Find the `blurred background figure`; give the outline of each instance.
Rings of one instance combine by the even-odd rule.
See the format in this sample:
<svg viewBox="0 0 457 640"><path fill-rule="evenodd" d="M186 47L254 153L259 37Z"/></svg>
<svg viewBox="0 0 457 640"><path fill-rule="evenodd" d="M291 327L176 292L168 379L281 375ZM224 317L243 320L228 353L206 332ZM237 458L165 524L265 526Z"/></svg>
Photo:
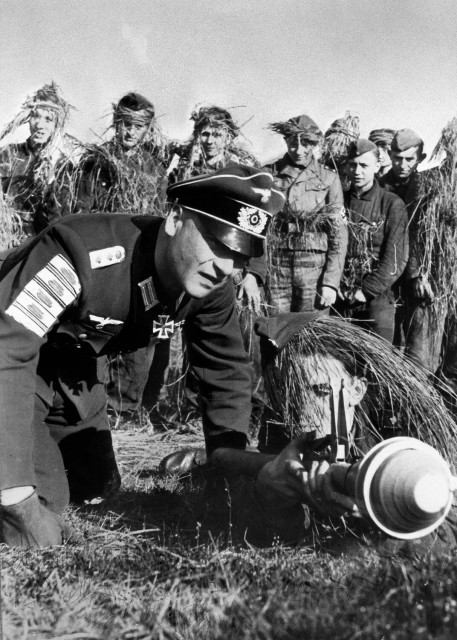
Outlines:
<svg viewBox="0 0 457 640"><path fill-rule="evenodd" d="M24 124L28 124L30 135L24 142L12 142L0 148L0 173L4 198L3 209L3 224L12 224L10 241L5 237L2 248L19 244L22 240L35 235L55 219L66 213L64 191L66 180L72 168L72 159L76 151L77 141L65 133L71 107L63 98L60 88L52 82L40 88L23 103L17 115L0 131L0 143Z"/></svg>
<svg viewBox="0 0 457 640"><path fill-rule="evenodd" d="M315 156L323 137L321 130L309 116L301 115L285 121L271 124L270 128L284 137L288 152L276 163L267 167L273 174L277 188L283 192L286 198L286 206L274 219L268 239L269 266L268 289L268 300L272 314L293 311L311 311L317 309L323 314L328 314L330 306L334 304L342 275L347 247L347 229L341 184L338 174L321 165Z"/></svg>
<svg viewBox="0 0 457 640"><path fill-rule="evenodd" d="M379 128L371 131L368 137L369 140L376 144L379 152L380 170L375 177L380 178L387 174L391 168L392 164L390 155L391 145L395 132L393 129L385 128Z"/></svg>
<svg viewBox="0 0 457 640"><path fill-rule="evenodd" d="M166 171L169 160L168 147L155 118L155 108L151 101L137 92L129 92L121 98L117 104L113 105L113 121L114 135L112 139L100 145L86 145L86 151L79 164L77 181L74 196L76 200L74 208L76 212L102 211L115 212L128 212L135 215L152 213L164 215L167 182Z"/></svg>

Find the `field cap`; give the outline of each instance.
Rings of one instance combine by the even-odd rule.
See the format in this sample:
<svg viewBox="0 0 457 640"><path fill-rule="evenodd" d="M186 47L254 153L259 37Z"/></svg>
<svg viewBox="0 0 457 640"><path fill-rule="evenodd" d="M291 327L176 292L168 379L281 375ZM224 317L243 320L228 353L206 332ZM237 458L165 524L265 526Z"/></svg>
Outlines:
<svg viewBox="0 0 457 640"><path fill-rule="evenodd" d="M355 141L351 142L349 146L347 155L348 159L353 159L362 155L368 152L374 152L378 155L378 149L375 143L367 139L359 138Z"/></svg>
<svg viewBox="0 0 457 640"><path fill-rule="evenodd" d="M385 145L390 147L393 138L395 134L395 130L388 128L380 128L371 131L367 139L378 145Z"/></svg>
<svg viewBox="0 0 457 640"><path fill-rule="evenodd" d="M284 207L284 197L281 192L273 188L274 180L271 174L245 165L235 164L208 175L203 175L173 184L167 191L169 201L178 203L184 207L201 215L201 219L208 232L216 239L232 250L250 257L257 257L263 254L265 237L272 216Z"/></svg>
<svg viewBox="0 0 457 640"><path fill-rule="evenodd" d="M315 121L305 114L303 114L283 122L279 122L270 124L269 128L287 138L294 135L304 135L310 142L317 143L323 135L321 131L315 122Z"/></svg>
<svg viewBox="0 0 457 640"><path fill-rule="evenodd" d="M320 316L319 311L311 311L309 312L297 312L281 313L275 316L269 317L260 316L255 320L254 330L260 338L260 342L263 353L272 351L276 354L283 349L291 339Z"/></svg>
<svg viewBox="0 0 457 640"><path fill-rule="evenodd" d="M120 99L117 105L113 105L114 117L114 122L118 122L124 120L138 121L142 123L148 123L154 118L155 110L153 103L139 93L133 92L129 92Z"/></svg>
<svg viewBox="0 0 457 640"><path fill-rule="evenodd" d="M391 151L401 152L405 151L411 148L411 147L423 145L423 141L416 132L410 129L402 129L397 131L393 138L391 145Z"/></svg>

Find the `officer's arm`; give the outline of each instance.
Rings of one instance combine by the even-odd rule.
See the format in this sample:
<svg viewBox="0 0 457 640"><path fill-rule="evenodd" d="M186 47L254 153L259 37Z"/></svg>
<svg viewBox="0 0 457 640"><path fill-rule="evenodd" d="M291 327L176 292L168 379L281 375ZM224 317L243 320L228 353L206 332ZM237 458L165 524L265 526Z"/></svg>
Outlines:
<svg viewBox="0 0 457 640"><path fill-rule="evenodd" d="M241 333L236 313L233 283L230 282L210 296L196 314L185 323L185 333L191 363L199 380L201 404L206 443L209 453L220 446L244 448L246 444L251 408L251 392L252 382L251 369L247 355L243 347Z"/></svg>
<svg viewBox="0 0 457 640"><path fill-rule="evenodd" d="M37 390L37 368L40 350L46 341L48 333L59 317L77 299L80 289L80 283L74 267L62 247L47 234L35 242L31 250L26 251L21 247L12 254L9 265L4 266L0 283L0 339L2 346L0 354L0 401L2 440L0 459L0 494L3 512L16 503L30 505L28 488L11 493L10 489L36 486L33 456L33 445L34 435L32 431L35 397ZM15 257L23 254L23 259L15 262ZM33 514L40 508L34 503ZM4 513L2 520L6 522Z"/></svg>

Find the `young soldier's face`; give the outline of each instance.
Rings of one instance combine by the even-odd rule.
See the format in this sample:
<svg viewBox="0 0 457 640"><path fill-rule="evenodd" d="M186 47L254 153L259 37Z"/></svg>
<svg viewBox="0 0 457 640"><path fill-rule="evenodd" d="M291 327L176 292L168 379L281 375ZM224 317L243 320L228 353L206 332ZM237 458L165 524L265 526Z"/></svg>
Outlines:
<svg viewBox="0 0 457 640"><path fill-rule="evenodd" d="M32 146L42 146L48 143L56 128L57 120L55 112L51 109L35 108L29 117L30 139Z"/></svg>
<svg viewBox="0 0 457 640"><path fill-rule="evenodd" d="M418 146L416 146L401 152L391 151L392 169L393 172L396 177L401 180L407 180L416 169L418 165L422 160L423 156Z"/></svg>
<svg viewBox="0 0 457 640"><path fill-rule="evenodd" d="M247 260L238 253L231 250L221 243L208 233L197 214L176 207L169 215L166 221L165 232L170 236L169 249L167 253L167 269L168 283L163 283L175 290L184 291L194 298L204 298L229 280L235 269L241 269Z"/></svg>
<svg viewBox="0 0 457 640"><path fill-rule="evenodd" d="M373 186L375 175L380 170L380 162L371 150L365 153L349 160L347 165L348 169L348 174L354 187L362 192L367 191Z"/></svg>
<svg viewBox="0 0 457 640"><path fill-rule="evenodd" d="M381 145L377 145L378 147L379 155L379 159L381 167L382 168L388 167L391 166L392 162L390 156L388 147L383 146Z"/></svg>
<svg viewBox="0 0 457 640"><path fill-rule="evenodd" d="M199 135L200 143L207 159L210 160L222 154L230 141L230 137L228 131L223 128L213 127L207 126L202 129Z"/></svg>
<svg viewBox="0 0 457 640"><path fill-rule="evenodd" d="M344 396L347 429L349 433L353 425L355 407L362 399L366 390L366 384L363 379L350 375L342 361L334 358L318 354L302 357L297 364L300 368L301 374L306 381L299 401L301 406L297 408L303 432L316 431L316 437L323 437L331 433L332 417L332 399L337 412L339 395L342 385L345 389Z"/></svg>
<svg viewBox="0 0 457 640"><path fill-rule="evenodd" d="M143 139L149 128L149 124L143 124L137 123L127 120L121 120L117 125L116 132L119 143L126 149L131 149L137 146Z"/></svg>
<svg viewBox="0 0 457 640"><path fill-rule="evenodd" d="M310 161L314 151L316 144L306 139L306 137L302 135L293 135L287 138L286 137L286 142L290 159L296 164L305 166Z"/></svg>

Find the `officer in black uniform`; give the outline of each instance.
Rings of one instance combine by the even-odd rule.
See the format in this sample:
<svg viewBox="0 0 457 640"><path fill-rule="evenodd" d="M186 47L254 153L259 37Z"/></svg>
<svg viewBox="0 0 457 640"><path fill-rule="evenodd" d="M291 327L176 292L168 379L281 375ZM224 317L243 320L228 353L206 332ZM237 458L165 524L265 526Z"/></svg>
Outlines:
<svg viewBox="0 0 457 640"><path fill-rule="evenodd" d="M243 347L235 310L232 271L243 267L249 257L261 255L270 217L283 207L283 196L274 189L271 175L239 164L207 176L200 176L169 187L170 211L166 219L118 214L75 215L59 221L8 255L0 270L0 402L2 441L0 452L0 539L12 546L46 546L60 543L65 526L59 515L71 499L81 500L114 492L120 485L106 413L106 399L96 357L116 352L134 350L148 344L152 338L168 339L178 325L182 325L188 342L191 362L199 378L204 430L208 454L221 447L244 449L247 441L251 393L250 367Z"/></svg>

